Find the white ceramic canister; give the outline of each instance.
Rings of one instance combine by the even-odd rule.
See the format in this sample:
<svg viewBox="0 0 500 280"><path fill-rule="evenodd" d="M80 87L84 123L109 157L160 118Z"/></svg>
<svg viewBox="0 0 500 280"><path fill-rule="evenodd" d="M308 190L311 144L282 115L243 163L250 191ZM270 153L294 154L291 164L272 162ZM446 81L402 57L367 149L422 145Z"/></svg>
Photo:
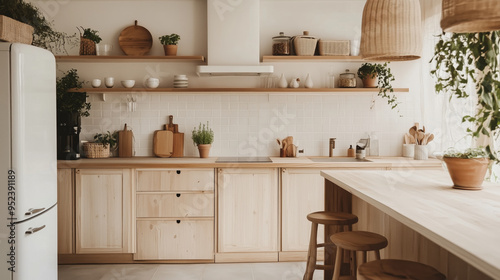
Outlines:
<svg viewBox="0 0 500 280"><path fill-rule="evenodd" d="M415 145L414 154L414 159L417 160L427 160L428 158L428 152L427 145Z"/></svg>
<svg viewBox="0 0 500 280"><path fill-rule="evenodd" d="M414 158L415 152L415 144L403 144L403 157L405 157Z"/></svg>

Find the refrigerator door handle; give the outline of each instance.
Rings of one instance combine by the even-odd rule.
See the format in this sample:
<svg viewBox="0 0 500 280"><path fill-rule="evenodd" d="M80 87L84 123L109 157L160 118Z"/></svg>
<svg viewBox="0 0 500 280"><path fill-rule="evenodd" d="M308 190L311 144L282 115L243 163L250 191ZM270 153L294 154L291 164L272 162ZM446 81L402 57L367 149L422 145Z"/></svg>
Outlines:
<svg viewBox="0 0 500 280"><path fill-rule="evenodd" d="M31 228L27 228L29 229L24 233L28 234L32 234L37 232L45 228L47 226L45 225L42 226L34 228L30 227Z"/></svg>
<svg viewBox="0 0 500 280"><path fill-rule="evenodd" d="M26 213L25 211L25 215L32 215L40 212L46 209L47 208L41 208L33 209L35 208L30 208Z"/></svg>

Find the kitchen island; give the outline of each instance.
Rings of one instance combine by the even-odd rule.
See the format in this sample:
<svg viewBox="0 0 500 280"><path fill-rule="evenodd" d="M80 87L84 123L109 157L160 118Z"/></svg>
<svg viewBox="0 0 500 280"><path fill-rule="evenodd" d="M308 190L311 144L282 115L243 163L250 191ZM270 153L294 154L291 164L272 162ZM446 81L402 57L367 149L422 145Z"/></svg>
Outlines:
<svg viewBox="0 0 500 280"><path fill-rule="evenodd" d="M374 231L386 236L389 240L389 246L382 251L382 258L400 258L418 261L434 266L450 279L467 279L471 280L492 279L500 279L500 184L483 183L483 191L468 191L452 189L453 184L447 172L440 170L411 170L377 171L358 170L354 171L326 170L320 173L325 179L325 209L336 211L347 211L358 215L360 221L353 229ZM332 232L326 231L325 238ZM333 256L326 254L328 260Z"/></svg>

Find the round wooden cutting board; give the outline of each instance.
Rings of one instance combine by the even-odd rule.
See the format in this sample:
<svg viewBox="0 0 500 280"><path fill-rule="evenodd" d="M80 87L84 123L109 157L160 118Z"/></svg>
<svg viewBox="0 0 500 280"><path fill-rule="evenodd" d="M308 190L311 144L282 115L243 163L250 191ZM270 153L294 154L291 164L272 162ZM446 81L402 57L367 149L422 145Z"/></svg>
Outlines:
<svg viewBox="0 0 500 280"><path fill-rule="evenodd" d="M141 56L147 54L150 50L153 44L152 40L152 36L150 32L145 28L141 26L137 25L137 19L134 25L126 28L120 33L119 38L119 45L122 50L126 55L135 56Z"/></svg>

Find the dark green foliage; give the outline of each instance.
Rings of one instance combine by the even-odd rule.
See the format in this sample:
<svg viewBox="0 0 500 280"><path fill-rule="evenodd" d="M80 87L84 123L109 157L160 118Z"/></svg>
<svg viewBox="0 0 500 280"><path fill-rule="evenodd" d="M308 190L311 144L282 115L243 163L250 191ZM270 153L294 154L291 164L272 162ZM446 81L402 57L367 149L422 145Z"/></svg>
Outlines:
<svg viewBox="0 0 500 280"><path fill-rule="evenodd" d="M81 27L83 30L83 35L81 35L83 38L91 40L95 42L96 44L101 42L102 41L101 37L97 34L99 32L95 30L93 30L89 28L83 29L85 28Z"/></svg>
<svg viewBox="0 0 500 280"><path fill-rule="evenodd" d="M437 93L451 93L449 97L464 98L468 97L466 90L468 80L474 83L478 98L476 115L463 116L462 122L471 122L476 129L467 129L474 138L484 134L495 139L499 136L500 114L500 78L499 74L500 36L500 31L478 33L444 33L439 36L439 41L435 47L435 52L431 62L434 68L431 73L436 79L435 89ZM487 145L486 151L491 159L500 161L496 151Z"/></svg>
<svg viewBox="0 0 500 280"><path fill-rule="evenodd" d="M160 37L159 38L160 41L162 45L177 45L179 40L180 40L180 36L177 34L171 34L169 35L164 35Z"/></svg>
<svg viewBox="0 0 500 280"><path fill-rule="evenodd" d="M371 63L365 63L358 69L357 73L359 78L362 79L368 76L372 78L376 75L378 76L378 80L379 96L387 99L388 105L390 105L391 109L395 109L398 105L397 98L394 94L394 91L391 84L395 79L388 66L388 62L383 64Z"/></svg>
<svg viewBox="0 0 500 280"><path fill-rule="evenodd" d="M69 92L70 89L77 89L82 88L83 82L79 82L79 77L76 69L72 69L65 73L64 72L64 76L58 79L56 87L57 91L57 108L58 112L62 112L77 113L84 117L88 117L91 104L86 102L87 94L84 92Z"/></svg>

